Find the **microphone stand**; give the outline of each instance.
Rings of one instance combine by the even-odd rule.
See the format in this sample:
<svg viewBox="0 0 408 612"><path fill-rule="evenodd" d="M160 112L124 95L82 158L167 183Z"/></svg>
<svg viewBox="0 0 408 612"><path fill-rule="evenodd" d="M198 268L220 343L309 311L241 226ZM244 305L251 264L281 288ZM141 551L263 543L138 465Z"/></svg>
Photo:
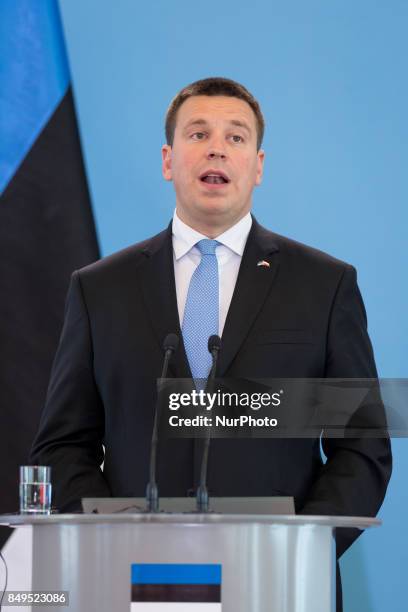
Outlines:
<svg viewBox="0 0 408 612"><path fill-rule="evenodd" d="M160 412L160 393L164 379L166 378L169 362L172 355L178 348L179 340L177 335L172 333L167 335L163 344L164 355L164 359L161 376L159 380L157 398L156 403L150 453L149 476L149 481L146 488L147 512L158 512L159 508L159 499L158 488L156 480L157 447L158 445L158 431Z"/></svg>
<svg viewBox="0 0 408 612"><path fill-rule="evenodd" d="M196 498L197 502L196 506L197 512L206 513L209 511L209 497L207 487L207 476L208 460L211 436L211 427L208 426L205 439L200 472L200 483L197 492ZM221 341L218 335L214 335L209 338L208 345L208 349L212 356L212 366L207 381L207 389L211 389L215 378L219 351L221 347Z"/></svg>

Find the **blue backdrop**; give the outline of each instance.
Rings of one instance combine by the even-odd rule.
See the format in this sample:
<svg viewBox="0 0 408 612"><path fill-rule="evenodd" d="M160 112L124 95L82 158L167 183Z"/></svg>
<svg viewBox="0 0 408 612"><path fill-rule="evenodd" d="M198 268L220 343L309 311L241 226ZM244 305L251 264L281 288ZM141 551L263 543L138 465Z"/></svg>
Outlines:
<svg viewBox="0 0 408 612"><path fill-rule="evenodd" d="M260 101L266 120L266 170L263 185L256 190L254 211L259 221L269 228L326 251L356 266L369 317L369 328L381 377L407 377L408 302L407 279L407 194L408 128L407 43L408 2L401 0L385 3L362 0L356 3L333 0L293 1L258 0L193 3L183 0L171 3L160 0L150 4L124 0L113 3L103 0L60 0L89 181L102 251L105 255L159 231L167 224L175 207L172 186L161 179L160 148L163 142L163 117L171 98L183 85L205 76L223 75L243 82ZM393 441L395 466L389 492L380 514L385 526L367 533L342 558L345 612L406 612L406 571L408 564L408 530L406 526L408 447L406 439Z"/></svg>

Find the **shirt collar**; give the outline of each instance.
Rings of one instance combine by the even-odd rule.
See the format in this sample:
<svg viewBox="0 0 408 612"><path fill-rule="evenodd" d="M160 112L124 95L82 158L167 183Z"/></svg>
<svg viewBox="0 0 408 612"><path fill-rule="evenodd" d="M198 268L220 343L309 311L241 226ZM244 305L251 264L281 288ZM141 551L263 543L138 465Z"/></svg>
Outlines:
<svg viewBox="0 0 408 612"><path fill-rule="evenodd" d="M203 235L184 223L178 216L175 209L173 217L172 228L174 253L177 260L184 256L200 240L208 237ZM215 238L221 244L227 247L240 256L244 255L243 254L246 242L252 223L252 218L249 211L242 219L220 235Z"/></svg>

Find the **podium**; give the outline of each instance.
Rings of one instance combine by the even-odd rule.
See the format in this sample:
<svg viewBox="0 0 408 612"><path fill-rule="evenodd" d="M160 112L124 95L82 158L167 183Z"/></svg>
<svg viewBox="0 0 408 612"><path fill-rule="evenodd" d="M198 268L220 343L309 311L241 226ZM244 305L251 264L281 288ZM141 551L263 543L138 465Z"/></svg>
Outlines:
<svg viewBox="0 0 408 612"><path fill-rule="evenodd" d="M17 528L21 525L33 525L32 591L69 591L69 607L49 605L33 609L51 612L122 612L151 610L164 612L221 610L225 612L335 612L335 545L333 534L335 528L366 528L381 525L380 520L374 518L288 515L174 514L58 514L45 516L13 515L1 517L1 523ZM145 567L180 567L194 569L201 566L219 568L221 603L209 604L167 603L166 599L156 604L131 601L133 591L131 587L133 568Z"/></svg>

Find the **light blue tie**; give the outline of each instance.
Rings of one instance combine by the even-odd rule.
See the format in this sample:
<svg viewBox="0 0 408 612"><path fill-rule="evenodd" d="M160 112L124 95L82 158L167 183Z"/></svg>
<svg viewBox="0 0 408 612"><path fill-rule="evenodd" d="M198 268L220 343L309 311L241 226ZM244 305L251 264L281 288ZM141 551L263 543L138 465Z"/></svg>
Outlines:
<svg viewBox="0 0 408 612"><path fill-rule="evenodd" d="M211 368L212 359L208 349L208 340L210 336L219 333L219 288L218 263L215 250L219 244L216 240L204 239L195 244L201 254L201 261L191 277L184 313L182 328L183 339L193 379L207 379Z"/></svg>

